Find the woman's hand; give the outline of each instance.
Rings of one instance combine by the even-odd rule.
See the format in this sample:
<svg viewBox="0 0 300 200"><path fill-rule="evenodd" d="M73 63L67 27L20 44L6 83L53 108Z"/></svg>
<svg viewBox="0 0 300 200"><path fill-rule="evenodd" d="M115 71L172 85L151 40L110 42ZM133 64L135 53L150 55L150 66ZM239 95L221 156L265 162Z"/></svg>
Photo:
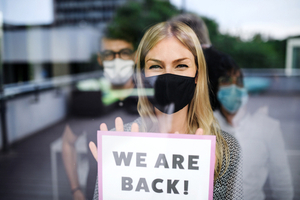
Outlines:
<svg viewBox="0 0 300 200"><path fill-rule="evenodd" d="M196 131L195 135L203 135L204 133L203 134L203 129L202 128L198 128Z"/></svg>
<svg viewBox="0 0 300 200"><path fill-rule="evenodd" d="M120 132L124 132L124 127L122 119L119 117L118 116L115 120L115 123L116 131ZM89 147L91 152L96 160L97 161L98 154L97 153L97 148L94 142L91 141L89 144ZM131 132L137 132L139 131L139 127L137 123L133 123L131 127ZM104 123L103 122L100 126L100 130L103 131L108 131L107 125Z"/></svg>

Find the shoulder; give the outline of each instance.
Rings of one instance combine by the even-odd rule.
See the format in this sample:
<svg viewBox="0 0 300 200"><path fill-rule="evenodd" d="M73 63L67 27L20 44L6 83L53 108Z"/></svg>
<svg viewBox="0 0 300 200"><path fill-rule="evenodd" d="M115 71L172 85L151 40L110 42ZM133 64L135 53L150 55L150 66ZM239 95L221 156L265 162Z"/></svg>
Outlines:
<svg viewBox="0 0 300 200"><path fill-rule="evenodd" d="M238 141L235 137L230 134L226 132L222 131L222 135L225 140L226 141L229 153L229 161L227 170L225 170L226 168L226 159L223 155L222 169L221 171L225 172L225 173L223 178L228 177L226 178L239 180L241 178L242 168L241 170L242 162L242 152L241 147Z"/></svg>
<svg viewBox="0 0 300 200"><path fill-rule="evenodd" d="M266 141L272 141L272 138L281 137L282 133L282 132L279 120L273 118L269 116L267 112L264 112L263 108L261 108L252 115L250 117L246 123L247 125L245 128L247 131L250 127L254 138L255 137L260 137Z"/></svg>
<svg viewBox="0 0 300 200"><path fill-rule="evenodd" d="M222 163L220 175L217 179L214 185L214 199L243 199L242 176L242 170L241 149L239 143L235 137L226 132L222 131L221 134L226 142L226 144L223 143L223 150L227 146L229 151L229 155L228 157L223 154L223 158ZM227 163L227 159L229 156L229 163Z"/></svg>
<svg viewBox="0 0 300 200"><path fill-rule="evenodd" d="M240 157L241 151L241 147L237 139L232 135L224 131L222 131L222 135L227 144L229 150L230 156L230 158L236 157L236 156Z"/></svg>
<svg viewBox="0 0 300 200"><path fill-rule="evenodd" d="M226 142L226 144L224 144L223 149L226 147L227 144L229 155L229 163L227 172L231 173L231 172L236 170L236 168L238 168L242 161L242 150L240 145L237 139L232 135L224 131L222 131L222 135L224 139ZM223 166L221 167L225 170L226 167L225 167L226 159L227 158L223 157L223 161L222 165L224 165L225 168L223 168Z"/></svg>
<svg viewBox="0 0 300 200"><path fill-rule="evenodd" d="M265 127L270 128L275 127L277 128L280 124L279 120L277 120L269 116L267 108L264 107L259 109L252 115L251 121L255 122L257 124L261 125L261 127Z"/></svg>
<svg viewBox="0 0 300 200"><path fill-rule="evenodd" d="M232 135L224 131L222 131L222 135L225 140L227 143L227 145L231 147L232 146L240 147L238 140Z"/></svg>

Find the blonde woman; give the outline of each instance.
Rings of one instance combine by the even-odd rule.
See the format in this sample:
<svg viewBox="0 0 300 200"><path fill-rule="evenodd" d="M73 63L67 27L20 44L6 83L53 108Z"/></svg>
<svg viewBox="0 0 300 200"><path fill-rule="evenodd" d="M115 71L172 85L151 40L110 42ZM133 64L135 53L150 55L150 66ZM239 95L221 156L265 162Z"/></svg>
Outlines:
<svg viewBox="0 0 300 200"><path fill-rule="evenodd" d="M215 178L213 196L214 199L242 199L242 194L240 146L235 138L226 133L221 131L213 115L209 100L209 96L207 82L206 67L200 43L192 29L180 22L166 22L160 23L150 28L145 34L141 41L137 51L137 80L139 91L139 96L138 109L140 117L132 123L123 125L121 118L116 119L116 131L151 132L162 132L186 134L194 134L215 135L217 139L216 148ZM154 96L147 97L145 87L149 87L154 89ZM107 131L106 124L100 124L100 130ZM98 199L98 187L96 184L94 199ZM91 150L95 151L95 145L90 143Z"/></svg>

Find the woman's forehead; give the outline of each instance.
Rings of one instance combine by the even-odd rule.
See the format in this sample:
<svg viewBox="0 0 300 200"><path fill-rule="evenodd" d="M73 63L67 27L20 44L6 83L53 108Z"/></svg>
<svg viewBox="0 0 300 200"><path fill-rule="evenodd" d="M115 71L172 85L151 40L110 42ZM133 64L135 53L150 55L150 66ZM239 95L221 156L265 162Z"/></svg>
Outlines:
<svg viewBox="0 0 300 200"><path fill-rule="evenodd" d="M175 37L173 36L171 37L169 37L165 38L159 42L151 49L150 50L146 56L146 60L151 58L161 60L170 60L179 59L185 57L185 58L194 59L194 56L190 50Z"/></svg>

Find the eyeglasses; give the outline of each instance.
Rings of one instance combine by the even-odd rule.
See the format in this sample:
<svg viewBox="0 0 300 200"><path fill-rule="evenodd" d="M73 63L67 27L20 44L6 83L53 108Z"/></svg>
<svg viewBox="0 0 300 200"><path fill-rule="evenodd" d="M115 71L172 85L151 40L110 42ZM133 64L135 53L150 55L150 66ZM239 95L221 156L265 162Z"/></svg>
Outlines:
<svg viewBox="0 0 300 200"><path fill-rule="evenodd" d="M244 78L240 77L225 76L221 77L219 79L219 84L222 85L227 85L236 84L238 86L243 87L243 79Z"/></svg>
<svg viewBox="0 0 300 200"><path fill-rule="evenodd" d="M133 50L126 48L125 49L121 49L119 52L115 52L110 50L106 50L102 52L101 53L102 59L105 60L111 60L115 59L117 54L118 54L121 59L128 60L132 59L133 51Z"/></svg>

